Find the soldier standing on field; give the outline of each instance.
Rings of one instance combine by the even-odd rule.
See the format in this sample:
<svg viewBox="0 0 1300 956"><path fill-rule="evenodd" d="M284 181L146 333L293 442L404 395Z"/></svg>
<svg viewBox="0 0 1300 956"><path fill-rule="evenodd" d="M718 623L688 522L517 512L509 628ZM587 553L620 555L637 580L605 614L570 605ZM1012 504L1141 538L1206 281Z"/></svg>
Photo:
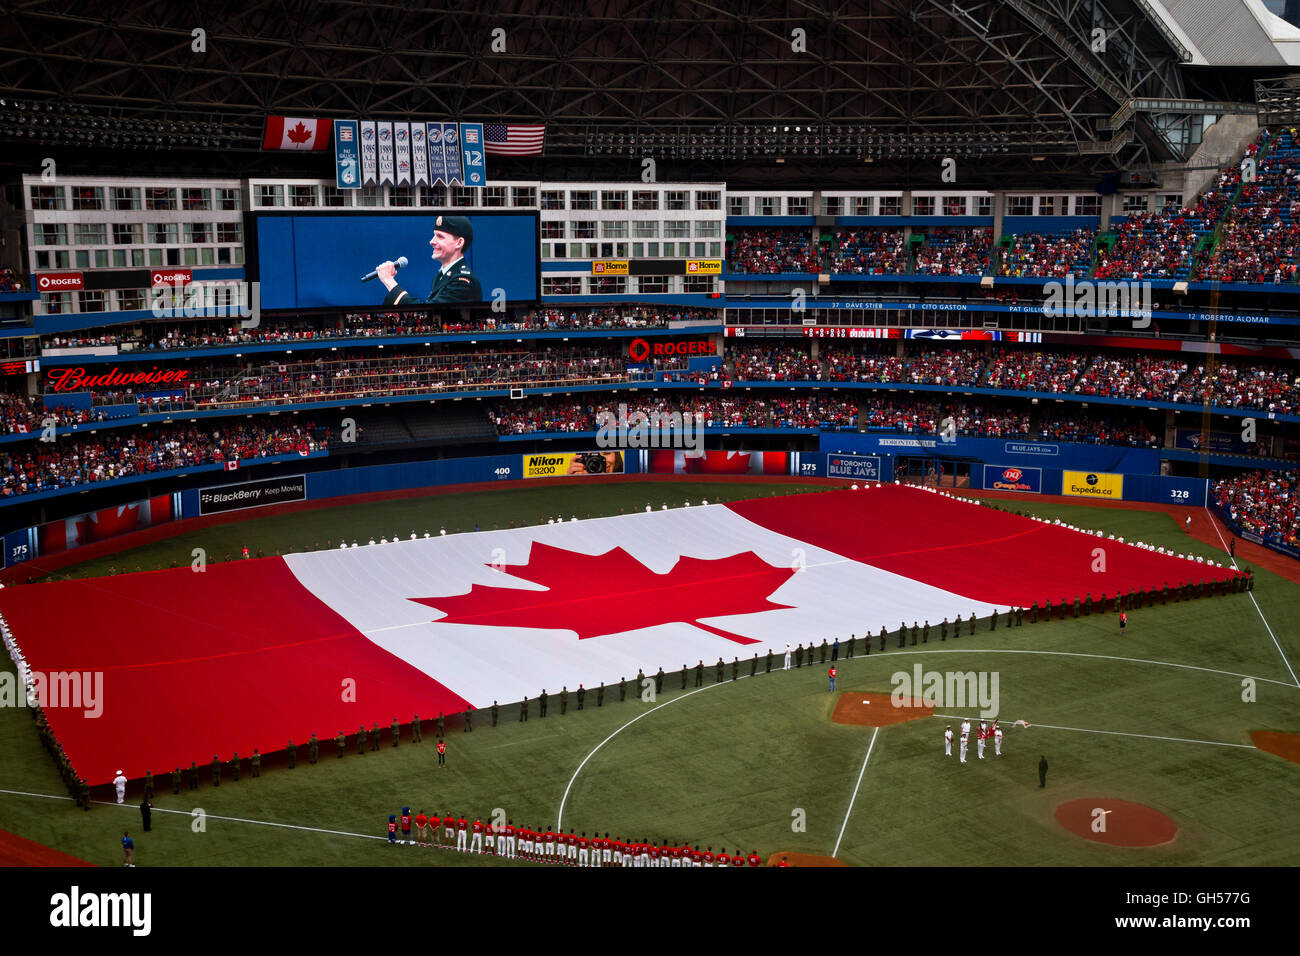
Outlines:
<svg viewBox="0 0 1300 956"><path fill-rule="evenodd" d="M371 740L371 751L377 751L380 749L381 741L381 733L377 723L377 721L373 722Z"/></svg>
<svg viewBox="0 0 1300 956"><path fill-rule="evenodd" d="M445 736L445 719L443 713L439 711L439 715L437 721L437 736L440 738Z"/></svg>
<svg viewBox="0 0 1300 956"><path fill-rule="evenodd" d="M941 636L940 638L941 642L946 642L949 626L946 616L941 622L940 631Z"/></svg>
<svg viewBox="0 0 1300 956"><path fill-rule="evenodd" d="M701 658L697 664L695 676L695 686L698 687L702 686L704 675L704 667Z"/></svg>
<svg viewBox="0 0 1300 956"><path fill-rule="evenodd" d="M619 684L619 696L620 702L625 702L626 696L626 679L621 676Z"/></svg>
<svg viewBox="0 0 1300 956"><path fill-rule="evenodd" d="M584 709L585 695L585 689L582 683L580 682L577 692L577 710L581 711Z"/></svg>
<svg viewBox="0 0 1300 956"><path fill-rule="evenodd" d="M525 695L520 704L520 709L519 722L527 721L528 717L528 699Z"/></svg>
<svg viewBox="0 0 1300 956"><path fill-rule="evenodd" d="M880 651L883 652L886 648L887 630L883 625L880 635Z"/></svg>
<svg viewBox="0 0 1300 956"><path fill-rule="evenodd" d="M664 674L662 667L659 667L655 679L656 696L662 693Z"/></svg>
<svg viewBox="0 0 1300 956"><path fill-rule="evenodd" d="M757 668L758 662L757 654L756 651L752 658L751 665L750 676L752 677L756 675Z"/></svg>
<svg viewBox="0 0 1300 956"><path fill-rule="evenodd" d="M722 682L724 665L722 658L720 656L716 665L715 684Z"/></svg>
<svg viewBox="0 0 1300 956"><path fill-rule="evenodd" d="M364 756L366 751L367 734L364 725L360 725L357 738L359 753Z"/></svg>
<svg viewBox="0 0 1300 956"><path fill-rule="evenodd" d="M738 659L738 655L733 658L733 662L731 670L731 678L733 682L738 679L738 672L739 666Z"/></svg>
<svg viewBox="0 0 1300 956"><path fill-rule="evenodd" d="M643 669L639 668L636 680L636 692L639 694L643 694L646 688L645 683L646 680Z"/></svg>
<svg viewBox="0 0 1300 956"><path fill-rule="evenodd" d="M599 685L597 693L597 706L602 708L605 689L602 681Z"/></svg>
<svg viewBox="0 0 1300 956"><path fill-rule="evenodd" d="M422 742L422 731L420 719L418 713L414 715L412 723L412 742L417 743Z"/></svg>
<svg viewBox="0 0 1300 956"><path fill-rule="evenodd" d="M911 628L910 637L910 646L916 646L918 635L918 623L915 620Z"/></svg>
<svg viewBox="0 0 1300 956"><path fill-rule="evenodd" d="M795 653L795 664L796 668L800 668L802 666L803 658L803 647L802 643L799 643Z"/></svg>
<svg viewBox="0 0 1300 956"><path fill-rule="evenodd" d="M975 634L976 622L976 616L973 610L969 620L970 629L970 633L972 636Z"/></svg>
<svg viewBox="0 0 1300 956"><path fill-rule="evenodd" d="M198 779L199 775L196 762L193 760L189 769L189 790L194 790L198 788Z"/></svg>
<svg viewBox="0 0 1300 956"><path fill-rule="evenodd" d="M392 746L396 748L399 744L400 738L400 726L396 717L394 717L391 725L392 739Z"/></svg>
<svg viewBox="0 0 1300 956"><path fill-rule="evenodd" d="M846 658L851 659L854 655L854 647L856 640L855 634L851 634L850 640L847 644L846 653Z"/></svg>
<svg viewBox="0 0 1300 956"><path fill-rule="evenodd" d="M900 622L900 629L898 633L898 648L902 648L905 646L906 634L907 628L905 622Z"/></svg>
<svg viewBox="0 0 1300 956"><path fill-rule="evenodd" d="M219 787L221 778L221 764L218 756L215 753L211 765L212 778L214 787Z"/></svg>
<svg viewBox="0 0 1300 956"><path fill-rule="evenodd" d="M318 753L319 743L314 731L310 736L309 743L309 762L313 765L317 764L318 760Z"/></svg>
<svg viewBox="0 0 1300 956"><path fill-rule="evenodd" d="M466 711L464 715L463 733L468 732L472 732L472 713L473 709L472 704Z"/></svg>
<svg viewBox="0 0 1300 956"><path fill-rule="evenodd" d="M288 742L287 751L289 769L294 769L296 766L296 747L291 738Z"/></svg>
<svg viewBox="0 0 1300 956"><path fill-rule="evenodd" d="M341 730L336 738L337 752L337 756L340 760L344 757L346 749L346 741L345 736Z"/></svg>
<svg viewBox="0 0 1300 956"><path fill-rule="evenodd" d="M567 710L567 702L568 696L567 689L567 685L564 685L560 694L561 714L562 716L566 714Z"/></svg>
<svg viewBox="0 0 1300 956"><path fill-rule="evenodd" d="M923 625L922 639L922 643L924 644L928 643L928 637L930 630L930 625L927 619Z"/></svg>
<svg viewBox="0 0 1300 956"><path fill-rule="evenodd" d="M770 673L772 668L772 663L773 657L770 647L767 653L766 664L766 673Z"/></svg>
<svg viewBox="0 0 1300 956"><path fill-rule="evenodd" d="M232 774L233 782L238 782L240 769L240 760L237 752L235 752L231 762Z"/></svg>
<svg viewBox="0 0 1300 956"><path fill-rule="evenodd" d="M539 717L544 718L547 714L548 696L544 687L539 697Z"/></svg>
<svg viewBox="0 0 1300 956"><path fill-rule="evenodd" d="M820 646L820 652L819 663L826 663L829 646L828 641L824 638L822 643Z"/></svg>
<svg viewBox="0 0 1300 956"><path fill-rule="evenodd" d="M688 667L684 664L680 674L681 680L681 688L683 691L687 689L688 673Z"/></svg>
<svg viewBox="0 0 1300 956"><path fill-rule="evenodd" d="M260 778L260 754L257 748L255 748L251 760L251 769L253 778Z"/></svg>
<svg viewBox="0 0 1300 956"><path fill-rule="evenodd" d="M178 765L173 771L172 778L173 791L174 795L179 795L181 788L181 772Z"/></svg>
<svg viewBox="0 0 1300 956"><path fill-rule="evenodd" d="M498 703L494 699L491 711L491 726L496 727L498 723Z"/></svg>

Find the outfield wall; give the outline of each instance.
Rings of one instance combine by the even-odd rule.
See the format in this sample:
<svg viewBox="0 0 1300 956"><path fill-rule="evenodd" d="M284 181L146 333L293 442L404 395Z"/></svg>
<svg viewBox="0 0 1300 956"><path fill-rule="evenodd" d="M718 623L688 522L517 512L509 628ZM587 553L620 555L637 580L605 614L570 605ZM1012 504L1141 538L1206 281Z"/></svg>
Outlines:
<svg viewBox="0 0 1300 956"><path fill-rule="evenodd" d="M1220 507L1218 503L1211 499L1208 503L1208 507L1212 514L1222 522L1231 532L1244 540L1263 546L1273 551L1295 559L1300 560L1300 548L1287 544L1280 539L1273 536L1264 536L1245 530L1232 519L1224 508Z"/></svg>

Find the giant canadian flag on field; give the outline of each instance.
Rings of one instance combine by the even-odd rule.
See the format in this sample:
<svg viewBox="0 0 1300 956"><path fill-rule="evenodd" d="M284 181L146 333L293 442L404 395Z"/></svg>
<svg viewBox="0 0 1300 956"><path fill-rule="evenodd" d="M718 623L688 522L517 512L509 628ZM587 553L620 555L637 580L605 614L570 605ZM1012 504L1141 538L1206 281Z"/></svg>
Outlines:
<svg viewBox="0 0 1300 956"><path fill-rule="evenodd" d="M77 770L93 783L108 781L123 765L130 777L260 749L263 753L372 726L510 703L548 693L696 665L784 653L786 647L931 623L1082 595L1227 577L1231 572L907 487L889 486L743 501L540 526L408 540L192 568L10 588L0 591L0 608L31 669L103 674L102 714L94 718L73 707L46 707L50 722ZM1100 572L1094 549L1106 551Z"/></svg>

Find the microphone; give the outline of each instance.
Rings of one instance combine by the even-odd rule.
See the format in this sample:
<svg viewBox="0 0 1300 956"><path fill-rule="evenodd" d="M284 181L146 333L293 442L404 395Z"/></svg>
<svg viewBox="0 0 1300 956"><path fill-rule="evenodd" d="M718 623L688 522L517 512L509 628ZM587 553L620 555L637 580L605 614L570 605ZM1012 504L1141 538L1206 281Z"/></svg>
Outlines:
<svg viewBox="0 0 1300 956"><path fill-rule="evenodd" d="M407 258L403 256L393 261L393 264L399 269L406 266L410 263ZM362 277L360 281L364 283L373 280L377 277L377 270L375 270Z"/></svg>

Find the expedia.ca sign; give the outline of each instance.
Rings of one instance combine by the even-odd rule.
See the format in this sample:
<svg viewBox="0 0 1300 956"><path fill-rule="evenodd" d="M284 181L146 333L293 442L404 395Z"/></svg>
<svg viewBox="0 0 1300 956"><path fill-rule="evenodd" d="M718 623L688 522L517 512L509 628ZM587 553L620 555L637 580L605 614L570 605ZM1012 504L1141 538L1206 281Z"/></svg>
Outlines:
<svg viewBox="0 0 1300 956"><path fill-rule="evenodd" d="M628 355L633 362L647 362L666 358L716 355L716 348L708 338L694 339L653 339L637 338L630 341Z"/></svg>
<svg viewBox="0 0 1300 956"><path fill-rule="evenodd" d="M1119 474L1063 471L1062 494L1069 496L1123 500L1123 475Z"/></svg>

